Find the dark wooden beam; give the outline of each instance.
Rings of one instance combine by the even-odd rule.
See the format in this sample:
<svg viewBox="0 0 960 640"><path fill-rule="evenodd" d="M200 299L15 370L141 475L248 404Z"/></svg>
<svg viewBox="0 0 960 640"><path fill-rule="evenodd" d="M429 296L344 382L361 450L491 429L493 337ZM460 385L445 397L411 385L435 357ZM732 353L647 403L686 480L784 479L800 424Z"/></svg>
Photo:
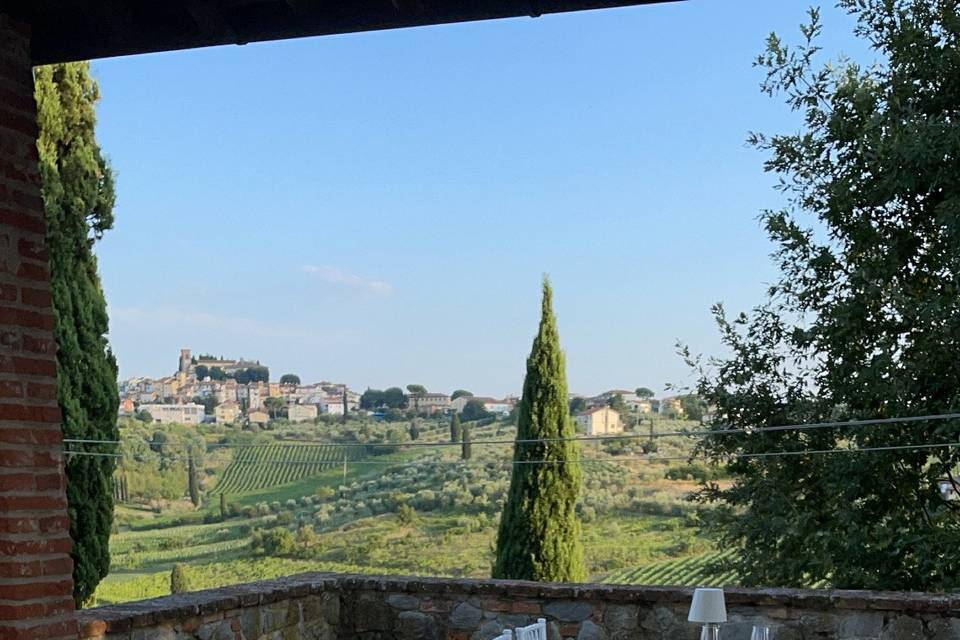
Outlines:
<svg viewBox="0 0 960 640"><path fill-rule="evenodd" d="M8 13L32 26L31 54L36 64L209 46L502 18L681 1L676 0L77 0L0 0L0 12Z"/></svg>

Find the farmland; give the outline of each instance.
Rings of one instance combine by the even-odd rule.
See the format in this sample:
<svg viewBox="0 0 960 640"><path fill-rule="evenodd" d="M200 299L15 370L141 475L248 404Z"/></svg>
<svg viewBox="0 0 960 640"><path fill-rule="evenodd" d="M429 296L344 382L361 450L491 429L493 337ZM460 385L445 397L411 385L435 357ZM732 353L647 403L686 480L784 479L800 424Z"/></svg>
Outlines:
<svg viewBox="0 0 960 640"><path fill-rule="evenodd" d="M237 494L295 482L315 476L328 469L341 466L345 462L359 459L364 454L360 446L349 447L320 444L271 444L267 445L253 445L238 449L233 459L225 470L213 493Z"/></svg>
<svg viewBox="0 0 960 640"><path fill-rule="evenodd" d="M405 425L360 422L282 426L266 432L242 433L221 429L169 430L162 448L149 444L161 437L135 426L124 435L125 447L140 456L124 462L124 473L152 474L166 487L164 495L144 492L128 496L118 508L117 529L111 541L113 569L96 593L97 603L116 602L167 594L172 564L186 562L192 588L211 587L311 570L488 578L500 511L509 484L511 447L484 442L511 440L515 430L507 420L473 426L473 459L461 461L459 446L445 446L449 431L445 420L422 420L417 447L412 445ZM636 433L625 440L583 444L584 489L578 508L583 524L583 540L590 579L623 582L729 583L731 576L710 574L713 544L698 535L696 510L684 497L712 470L672 459L689 451L690 440L676 436L645 439ZM187 451L201 461L199 481L204 497L198 507L185 498L186 482L182 453ZM692 425L674 421L657 421L655 431L673 432Z"/></svg>
<svg viewBox="0 0 960 640"><path fill-rule="evenodd" d="M616 571L605 577L604 582L614 584L642 584L720 587L735 583L736 575L717 566L732 558L732 552L708 552L702 554L652 563L640 568L632 568Z"/></svg>

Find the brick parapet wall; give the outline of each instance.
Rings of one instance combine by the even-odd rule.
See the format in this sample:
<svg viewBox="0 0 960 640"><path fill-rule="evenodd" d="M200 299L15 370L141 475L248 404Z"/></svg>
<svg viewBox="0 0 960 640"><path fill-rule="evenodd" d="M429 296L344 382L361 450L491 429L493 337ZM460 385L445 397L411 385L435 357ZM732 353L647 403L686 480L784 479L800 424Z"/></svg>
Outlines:
<svg viewBox="0 0 960 640"><path fill-rule="evenodd" d="M548 620L548 640L696 640L700 630L685 619L693 589L686 588L548 584L512 581L396 578L316 573L80 611L80 638L92 640L490 640L503 629L527 624L542 616ZM726 596L730 620L720 636L725 640L748 639L753 623L771 626L775 640L807 640L817 638L847 640L960 640L960 596L914 593L765 589L729 589Z"/></svg>
<svg viewBox="0 0 960 640"><path fill-rule="evenodd" d="M77 636L73 610L69 528L64 487L60 414L56 398L56 356L45 235L45 226L36 147L37 128L28 29L0 13L0 636L3 640L71 638Z"/></svg>

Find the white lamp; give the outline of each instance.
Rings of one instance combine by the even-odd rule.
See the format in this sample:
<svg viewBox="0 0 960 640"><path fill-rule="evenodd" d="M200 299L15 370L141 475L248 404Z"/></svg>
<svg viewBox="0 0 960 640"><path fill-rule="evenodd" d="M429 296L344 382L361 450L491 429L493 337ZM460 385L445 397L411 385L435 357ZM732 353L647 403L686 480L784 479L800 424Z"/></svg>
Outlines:
<svg viewBox="0 0 960 640"><path fill-rule="evenodd" d="M719 625L727 621L727 617L723 590L719 588L697 588L694 593L687 621L702 623L703 627L700 640L719 640Z"/></svg>

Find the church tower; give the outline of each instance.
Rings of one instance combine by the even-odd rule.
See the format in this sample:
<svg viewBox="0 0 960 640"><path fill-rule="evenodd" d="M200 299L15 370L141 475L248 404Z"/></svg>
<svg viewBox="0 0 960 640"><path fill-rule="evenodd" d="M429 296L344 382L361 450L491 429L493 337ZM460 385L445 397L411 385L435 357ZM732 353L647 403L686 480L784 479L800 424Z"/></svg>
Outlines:
<svg viewBox="0 0 960 640"><path fill-rule="evenodd" d="M190 349L181 349L180 353L179 366L178 372L183 373L188 373L192 362L191 352Z"/></svg>

